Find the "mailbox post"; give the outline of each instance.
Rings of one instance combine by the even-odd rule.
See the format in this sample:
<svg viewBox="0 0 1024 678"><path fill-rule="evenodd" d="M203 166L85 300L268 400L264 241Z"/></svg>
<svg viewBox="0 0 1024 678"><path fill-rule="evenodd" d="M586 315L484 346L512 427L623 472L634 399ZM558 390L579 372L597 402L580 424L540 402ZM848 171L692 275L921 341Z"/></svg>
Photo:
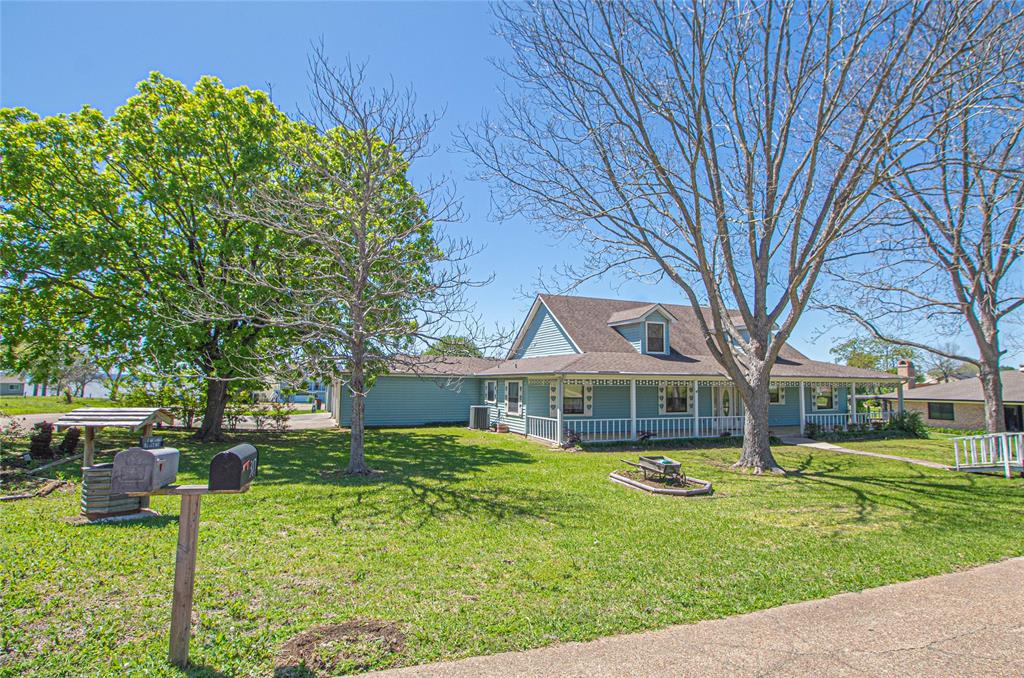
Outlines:
<svg viewBox="0 0 1024 678"><path fill-rule="evenodd" d="M208 494L235 494L247 492L257 472L258 452L252 445L242 444L216 455L210 465L210 479L208 485L169 485L148 490L126 492L131 496L176 495L181 497L176 554L169 647L169 662L183 668L187 666L191 631L191 615L193 603L201 496Z"/></svg>

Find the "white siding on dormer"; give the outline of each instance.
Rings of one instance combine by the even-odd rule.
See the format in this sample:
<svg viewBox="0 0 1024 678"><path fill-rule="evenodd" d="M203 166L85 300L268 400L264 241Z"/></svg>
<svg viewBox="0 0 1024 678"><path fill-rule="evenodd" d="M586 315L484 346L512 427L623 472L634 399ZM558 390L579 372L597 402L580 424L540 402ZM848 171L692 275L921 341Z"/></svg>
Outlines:
<svg viewBox="0 0 1024 678"><path fill-rule="evenodd" d="M577 353L567 335L544 305L540 305L536 314L526 332L522 342L514 354L514 358L526 358Z"/></svg>

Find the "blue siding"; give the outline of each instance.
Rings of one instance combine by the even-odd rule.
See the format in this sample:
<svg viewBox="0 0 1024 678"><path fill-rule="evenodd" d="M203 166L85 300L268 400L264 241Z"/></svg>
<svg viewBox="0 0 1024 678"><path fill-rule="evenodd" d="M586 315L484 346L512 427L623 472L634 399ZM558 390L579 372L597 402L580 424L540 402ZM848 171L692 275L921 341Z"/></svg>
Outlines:
<svg viewBox="0 0 1024 678"><path fill-rule="evenodd" d="M805 389L805 411L808 413L847 413L849 409L848 404L848 387L840 387L835 389L836 392L833 399L834 409L828 410L813 410L813 388L808 385ZM794 389L796 397L800 398L796 388ZM796 408L799 409L799 404Z"/></svg>
<svg viewBox="0 0 1024 678"><path fill-rule="evenodd" d="M524 378L520 380L497 379L497 403L484 403L485 391L485 385L481 383L479 396L480 402L474 404L488 404L490 411L489 421L492 425L500 421L508 425L511 432L525 434L526 426L526 415L548 416L547 402L547 385L543 383L530 383ZM521 415L509 415L506 410L506 385L508 381L521 381L524 401Z"/></svg>
<svg viewBox="0 0 1024 678"><path fill-rule="evenodd" d="M536 315L528 328L520 345L514 355L515 358L524 358L577 353L568 337L545 306L541 304Z"/></svg>
<svg viewBox="0 0 1024 678"><path fill-rule="evenodd" d="M630 343L637 352L642 352L644 339L643 325L640 322L635 324L625 325L616 328L621 335Z"/></svg>
<svg viewBox="0 0 1024 678"><path fill-rule="evenodd" d="M784 389L785 393L785 404L769 404L769 426L799 426L800 421L799 406L799 387L789 387Z"/></svg>
<svg viewBox="0 0 1024 678"><path fill-rule="evenodd" d="M413 426L438 423L468 423L469 406L482 404L482 380L475 378L465 378L455 384L444 378L425 378L398 376L382 376L376 380L365 399L365 425L370 426ZM351 396L346 385L341 386L340 420L338 425L347 426L351 424Z"/></svg>

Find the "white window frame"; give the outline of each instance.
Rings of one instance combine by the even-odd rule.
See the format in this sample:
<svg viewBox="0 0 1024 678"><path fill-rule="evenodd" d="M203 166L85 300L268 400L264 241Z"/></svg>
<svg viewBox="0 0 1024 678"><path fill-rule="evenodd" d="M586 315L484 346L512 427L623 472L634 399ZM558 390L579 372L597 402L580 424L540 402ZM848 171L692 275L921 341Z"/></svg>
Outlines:
<svg viewBox="0 0 1024 678"><path fill-rule="evenodd" d="M668 325L666 322L658 321L645 321L644 326L644 345L647 353L652 354L664 355L668 353L669 346ZM662 334L663 350L659 351L654 351L650 350L649 334L648 327L651 325L660 325L662 328Z"/></svg>
<svg viewBox="0 0 1024 678"><path fill-rule="evenodd" d="M665 414L689 414L690 410L689 404L690 398L690 386L683 384L665 384ZM683 405L683 409L678 411L669 409L670 395L669 389L678 388L680 391L681 400Z"/></svg>
<svg viewBox="0 0 1024 678"><path fill-rule="evenodd" d="M828 387L816 386L812 388L812 411L836 411L838 403L838 390L835 386ZM832 392L832 406L827 408L819 407L817 402L821 388L829 388Z"/></svg>
<svg viewBox="0 0 1024 678"><path fill-rule="evenodd" d="M505 409L506 415L513 416L522 416L523 412L523 384L522 380L506 380ZM515 410L512 410L509 404L509 386L514 383L518 385L518 397Z"/></svg>
<svg viewBox="0 0 1024 678"><path fill-rule="evenodd" d="M587 412L586 403L586 387L582 384L563 384L562 391L562 409L563 415L572 416L586 416ZM579 399L581 408L579 412L569 412L565 407L566 393L568 388L579 389L580 394Z"/></svg>
<svg viewBox="0 0 1024 678"><path fill-rule="evenodd" d="M497 402L497 397L498 391L497 384L497 380L485 380L485 403L494 404ZM493 397L489 398L488 397L490 389L493 385Z"/></svg>
<svg viewBox="0 0 1024 678"><path fill-rule="evenodd" d="M769 405L785 405L786 401L785 395L785 391L784 387L780 386L776 387L771 385L769 388ZM776 390L778 397L776 400L772 401L772 390Z"/></svg>

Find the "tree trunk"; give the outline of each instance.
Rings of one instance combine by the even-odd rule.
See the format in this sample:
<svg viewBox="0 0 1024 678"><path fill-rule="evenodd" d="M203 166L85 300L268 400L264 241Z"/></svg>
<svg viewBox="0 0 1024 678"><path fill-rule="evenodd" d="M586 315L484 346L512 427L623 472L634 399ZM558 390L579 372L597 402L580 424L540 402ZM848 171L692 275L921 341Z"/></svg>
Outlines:
<svg viewBox="0 0 1024 678"><path fill-rule="evenodd" d="M984 400L984 410L987 433L996 433L1003 432L1006 428L1001 376L998 366L991 365L984 360L980 365L979 378L981 382Z"/></svg>
<svg viewBox="0 0 1024 678"><path fill-rule="evenodd" d="M345 474L364 475L372 473L365 460L364 443L364 405L365 379L361 360L353 360L351 365L352 371L349 386L352 396L350 434L350 457Z"/></svg>
<svg viewBox="0 0 1024 678"><path fill-rule="evenodd" d="M207 378L207 400L202 422L199 428L191 439L203 442L216 442L226 440L221 427L228 396L228 382L223 380Z"/></svg>
<svg viewBox="0 0 1024 678"><path fill-rule="evenodd" d="M744 432L742 452L739 460L734 464L734 468L749 468L758 474L768 471L783 473L784 471L776 462L770 449L769 434L769 396L768 391L769 379L751 381L752 390L748 398L744 398Z"/></svg>

